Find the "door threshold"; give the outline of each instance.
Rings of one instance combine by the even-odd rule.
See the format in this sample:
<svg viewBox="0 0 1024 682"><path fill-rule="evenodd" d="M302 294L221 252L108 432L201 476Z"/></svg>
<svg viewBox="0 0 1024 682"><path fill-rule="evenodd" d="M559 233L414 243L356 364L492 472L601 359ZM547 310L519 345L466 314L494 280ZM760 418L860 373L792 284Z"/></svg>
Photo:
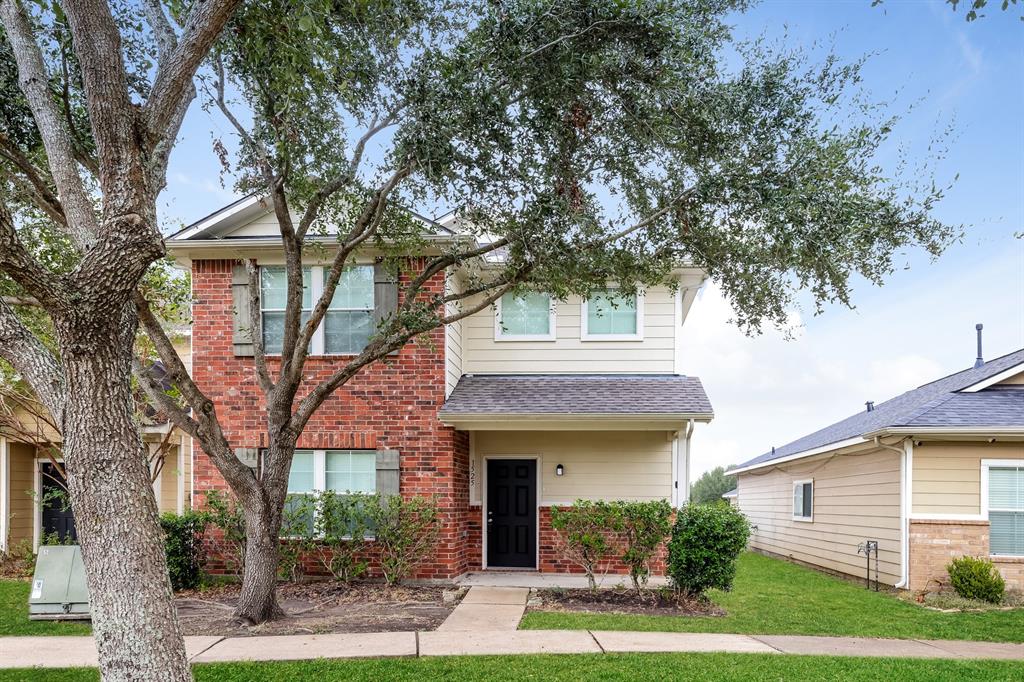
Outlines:
<svg viewBox="0 0 1024 682"><path fill-rule="evenodd" d="M487 568L481 569L485 572L521 572L525 573L528 572L539 573L539 569L532 567L511 567L489 566Z"/></svg>

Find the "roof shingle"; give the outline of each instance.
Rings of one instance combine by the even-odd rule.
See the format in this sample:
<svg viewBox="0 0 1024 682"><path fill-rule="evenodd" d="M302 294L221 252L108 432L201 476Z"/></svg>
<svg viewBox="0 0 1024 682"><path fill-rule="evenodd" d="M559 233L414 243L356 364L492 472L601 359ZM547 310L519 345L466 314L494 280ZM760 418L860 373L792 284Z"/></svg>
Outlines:
<svg viewBox="0 0 1024 682"><path fill-rule="evenodd" d="M713 414L712 407L699 379L695 377L671 375L463 375L440 412L441 419L455 415L484 415L549 414L554 415L633 414L658 415L693 414L710 418Z"/></svg>
<svg viewBox="0 0 1024 682"><path fill-rule="evenodd" d="M970 393L957 392L1024 363L1024 349L1006 355L989 361L980 367L965 370L924 385L879 404L871 412L863 411L752 459L735 468L744 468L819 448L885 428L905 426L937 427L948 426L983 427L1024 426L1024 391L991 389Z"/></svg>

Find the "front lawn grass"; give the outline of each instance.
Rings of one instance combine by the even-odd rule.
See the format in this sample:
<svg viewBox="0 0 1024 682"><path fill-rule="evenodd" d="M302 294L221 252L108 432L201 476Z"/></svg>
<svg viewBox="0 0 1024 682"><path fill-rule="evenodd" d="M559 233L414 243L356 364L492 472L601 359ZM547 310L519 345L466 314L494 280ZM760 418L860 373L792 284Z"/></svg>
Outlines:
<svg viewBox="0 0 1024 682"><path fill-rule="evenodd" d="M950 660L892 659L792 656L761 654L587 654L583 655L543 655L354 660L323 660L292 662L207 664L194 666L196 682L247 682L260 679L281 682L313 680L329 681L338 680L376 682L380 680L417 682L424 679L463 680L654 680L684 679L692 682L784 680L875 680L924 682L982 679L989 681L1018 681L1024 677L1024 664L1019 662ZM34 670L0 670L0 681L73 682L99 680L95 669Z"/></svg>
<svg viewBox="0 0 1024 682"><path fill-rule="evenodd" d="M728 613L723 617L688 617L534 611L527 613L520 626L524 629L573 629L819 635L1024 642L1024 610L952 613L941 613L899 600L893 594L869 592L862 586L787 562L752 553L741 555L733 592L711 592L709 596Z"/></svg>
<svg viewBox="0 0 1024 682"><path fill-rule="evenodd" d="M30 590L30 583L16 580L0 580L0 636L83 635L90 635L91 629L88 622L74 621L61 622L51 621L28 621L28 601Z"/></svg>

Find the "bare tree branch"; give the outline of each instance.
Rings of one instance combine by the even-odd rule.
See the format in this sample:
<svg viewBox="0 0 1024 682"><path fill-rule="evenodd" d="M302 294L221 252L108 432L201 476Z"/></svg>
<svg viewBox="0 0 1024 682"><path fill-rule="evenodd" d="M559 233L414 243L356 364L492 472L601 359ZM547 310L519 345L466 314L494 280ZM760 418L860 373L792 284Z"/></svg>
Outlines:
<svg viewBox="0 0 1024 682"><path fill-rule="evenodd" d="M52 220L66 228L67 224L63 209L57 196L53 194L48 183L44 179L45 172L36 166L12 140L0 131L0 157L6 158L25 176L9 175L11 180L19 184L37 207L46 213Z"/></svg>
<svg viewBox="0 0 1024 682"><path fill-rule="evenodd" d="M58 361L34 334L20 321L15 313L6 303L0 302L0 357L9 363L33 388L50 413L58 423L62 421L64 398L64 386L63 375Z"/></svg>
<svg viewBox="0 0 1024 682"><path fill-rule="evenodd" d="M122 58L120 31L105 0L66 0L62 5L74 40L91 128L97 152L98 179L104 195L104 212L108 217L137 212L147 194L148 182L144 172L142 156L139 152L135 110L128 89L127 76Z"/></svg>
<svg viewBox="0 0 1024 682"><path fill-rule="evenodd" d="M23 245L16 230L13 219L5 204L0 201L0 268L24 289L29 295L47 306L65 308L67 303L59 278L48 272Z"/></svg>
<svg viewBox="0 0 1024 682"><path fill-rule="evenodd" d="M79 250L86 250L98 231L95 212L78 173L70 134L57 109L48 85L49 79L38 44L35 42L29 22L17 0L0 0L0 19L3 23L18 66L20 87L32 111L46 151L55 185L66 215L69 233Z"/></svg>
<svg viewBox="0 0 1024 682"><path fill-rule="evenodd" d="M192 79L215 41L239 4L241 0L208 0L193 5L186 19L181 37L171 53L166 58L162 58L149 99L144 108L148 126L156 144L168 137L172 124L182 105L182 101L190 99L189 90L194 87Z"/></svg>

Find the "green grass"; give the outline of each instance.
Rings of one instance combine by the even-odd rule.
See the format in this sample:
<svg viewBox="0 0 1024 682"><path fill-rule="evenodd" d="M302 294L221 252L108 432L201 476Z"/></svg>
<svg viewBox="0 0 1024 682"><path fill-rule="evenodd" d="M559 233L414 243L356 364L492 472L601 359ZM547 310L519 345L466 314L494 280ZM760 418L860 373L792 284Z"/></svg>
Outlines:
<svg viewBox="0 0 1024 682"><path fill-rule="evenodd" d="M507 656L331 661L326 660L274 663L243 663L198 665L194 669L197 682L245 682L262 678L279 682L313 680L327 681L336 680L356 681L441 679L446 680L650 680L685 679L692 682L798 679L806 681L819 680L956 681L968 679L984 679L988 681L1019 680L1024 676L1024 664L1018 662L782 656L762 654L592 654L586 655ZM65 669L61 670L0 670L0 681L71 682L98 680L97 671L90 669Z"/></svg>
<svg viewBox="0 0 1024 682"><path fill-rule="evenodd" d="M870 592L861 586L783 561L749 553L741 556L733 592L711 592L710 597L728 613L725 617L687 617L543 612L529 612L520 624L522 629L577 629L820 635L1024 642L1024 610L971 613L940 613L901 601L891 594Z"/></svg>
<svg viewBox="0 0 1024 682"><path fill-rule="evenodd" d="M31 583L12 580L0 580L0 636L18 636L75 635L88 635L92 630L87 622L78 622L32 621L28 620L28 600Z"/></svg>

